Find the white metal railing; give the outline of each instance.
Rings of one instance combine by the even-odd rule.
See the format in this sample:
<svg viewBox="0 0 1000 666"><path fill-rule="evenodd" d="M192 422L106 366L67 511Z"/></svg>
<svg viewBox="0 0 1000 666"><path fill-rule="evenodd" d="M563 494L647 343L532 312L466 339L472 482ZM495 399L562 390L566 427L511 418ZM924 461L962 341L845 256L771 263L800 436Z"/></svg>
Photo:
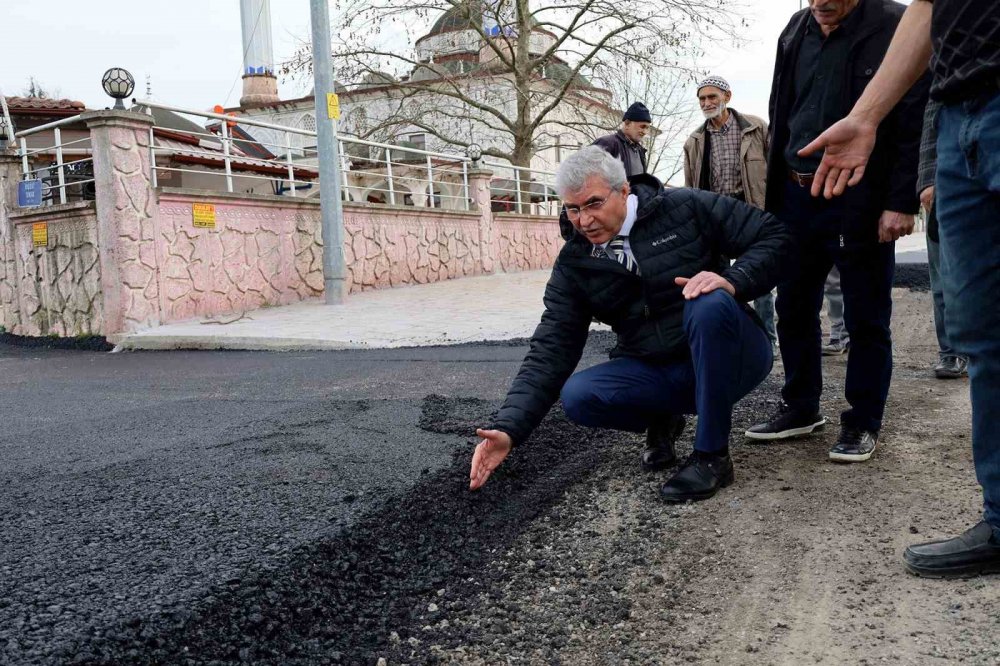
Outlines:
<svg viewBox="0 0 1000 666"><path fill-rule="evenodd" d="M512 164L485 160L481 163L493 171L493 182L491 186L491 206L494 212L517 212L550 216L559 214L560 203L554 189L555 173L550 171L513 166Z"/></svg>
<svg viewBox="0 0 1000 666"><path fill-rule="evenodd" d="M234 192L234 179L271 181L276 193L298 196L318 179L317 132L244 117L183 109L147 101L135 101L152 115L153 108L188 116L219 121L218 131L192 132L174 129L170 131L187 135L198 142L181 147L164 145L155 141L154 128L150 130L150 155L153 183L157 184L157 173L169 172L211 174L224 178L227 191ZM345 198L398 205L409 205L469 210L471 201L468 179L469 158L464 156L364 140L338 134L343 193ZM185 156L219 163L215 172L180 167L157 158ZM243 139L234 135L230 124L258 129L250 138ZM252 155L240 150L240 144L264 148L272 157ZM315 196L316 188L305 195Z"/></svg>
<svg viewBox="0 0 1000 666"><path fill-rule="evenodd" d="M311 197L318 193L318 157L316 132L245 117L178 108L149 101L133 101L150 114L156 109L207 120L219 120L218 126L198 131L163 126L158 140L155 124L148 130L152 186L157 187L160 174L172 172L222 178L229 193L252 182L270 182L276 194ZM472 202L468 177L471 161L467 156L426 150L338 135L343 198L365 202L469 211ZM15 133L20 142L23 179L42 179L43 205L72 199L94 199L92 146L89 131L81 138L63 142L62 128L81 121L78 115ZM560 205L553 189L554 172L483 160L481 164L494 170L490 199L492 210L557 216ZM27 136L52 131L53 145L40 147L28 145ZM257 132L244 138L233 132L235 125L255 128ZM268 156L254 152L261 147ZM193 158L186 166L184 157Z"/></svg>
<svg viewBox="0 0 1000 666"><path fill-rule="evenodd" d="M51 205L57 202L63 204L71 200L93 200L95 196L92 148L89 129L83 138L63 142L62 131L65 126L80 123L80 116L76 115L18 132L14 136L19 142L18 154L22 162L22 180L40 180L42 184L42 205ZM52 131L54 144L29 149L27 137Z"/></svg>

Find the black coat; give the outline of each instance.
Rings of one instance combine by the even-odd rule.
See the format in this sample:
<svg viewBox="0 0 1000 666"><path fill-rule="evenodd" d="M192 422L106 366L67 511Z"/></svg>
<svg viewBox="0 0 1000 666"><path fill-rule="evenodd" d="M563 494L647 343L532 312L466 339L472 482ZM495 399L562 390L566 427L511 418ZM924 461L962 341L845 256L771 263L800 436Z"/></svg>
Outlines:
<svg viewBox="0 0 1000 666"><path fill-rule="evenodd" d="M622 161L625 162L627 152L632 144L620 129L614 133L600 137L591 144L600 147L613 156ZM638 151L643 173L647 172L647 149L640 144L634 144L638 147Z"/></svg>
<svg viewBox="0 0 1000 666"><path fill-rule="evenodd" d="M523 442L557 400L560 390L579 362L593 317L610 325L618 337L610 357L635 357L657 364L688 359L690 352L683 326L684 299L681 288L674 283L675 277L690 277L702 270L717 272L734 285L737 300L743 303L768 293L779 280L780 263L791 237L778 219L738 200L703 191L683 188L665 190L656 178L643 173L628 180L638 198L637 217L629 236L630 247L642 271L641 279L610 259L591 257L592 244L575 230L563 214L559 222L567 241L558 256L544 293L544 314L530 341L530 348L493 426L509 434L515 443ZM723 257L739 257L731 267Z"/></svg>
<svg viewBox="0 0 1000 666"><path fill-rule="evenodd" d="M863 179L857 186L849 187L842 198L848 210L841 232L851 240L877 241L877 220L883 210L914 214L920 207L915 190L924 107L927 103L930 78L926 74L908 92L879 127L876 143ZM772 137L768 159L766 210L775 213L779 211L789 173L784 154L789 138L789 116L794 100L794 81L795 65L810 14L808 8L795 13L779 38L769 108ZM848 114L881 63L906 6L890 0L863 0L864 14L852 38L847 65L840 74L847 77L841 117Z"/></svg>

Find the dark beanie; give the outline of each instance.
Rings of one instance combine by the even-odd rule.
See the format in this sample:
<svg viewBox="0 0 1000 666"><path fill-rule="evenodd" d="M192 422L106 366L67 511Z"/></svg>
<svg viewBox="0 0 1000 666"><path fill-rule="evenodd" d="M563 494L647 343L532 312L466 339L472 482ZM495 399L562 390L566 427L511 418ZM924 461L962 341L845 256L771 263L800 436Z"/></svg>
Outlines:
<svg viewBox="0 0 1000 666"><path fill-rule="evenodd" d="M651 114L645 105L640 102L636 102L628 107L622 118L623 121L652 122Z"/></svg>

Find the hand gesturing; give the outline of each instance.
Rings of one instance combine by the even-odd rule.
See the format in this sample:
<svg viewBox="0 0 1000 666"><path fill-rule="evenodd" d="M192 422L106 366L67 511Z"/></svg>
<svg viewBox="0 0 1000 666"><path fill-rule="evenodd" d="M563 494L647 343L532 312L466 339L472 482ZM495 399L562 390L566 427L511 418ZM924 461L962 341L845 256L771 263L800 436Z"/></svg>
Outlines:
<svg viewBox="0 0 1000 666"><path fill-rule="evenodd" d="M484 485L494 470L500 465L510 452L512 448L512 441L509 435L501 431L477 429L476 434L484 439L476 447L472 460L470 474L470 490L476 490Z"/></svg>

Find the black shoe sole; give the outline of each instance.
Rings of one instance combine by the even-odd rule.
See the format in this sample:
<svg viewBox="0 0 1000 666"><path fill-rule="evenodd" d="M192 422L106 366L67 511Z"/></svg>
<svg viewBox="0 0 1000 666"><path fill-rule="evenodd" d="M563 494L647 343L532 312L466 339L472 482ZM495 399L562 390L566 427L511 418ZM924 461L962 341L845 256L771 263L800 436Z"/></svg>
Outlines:
<svg viewBox="0 0 1000 666"><path fill-rule="evenodd" d="M821 419L810 425L789 429L775 433L755 432L749 430L745 431L745 436L749 439L763 441L772 441L806 436L811 434L818 430L822 430L826 422L826 418L821 416Z"/></svg>
<svg viewBox="0 0 1000 666"><path fill-rule="evenodd" d="M965 565L954 567L925 569L912 564L904 559L903 561L905 569L910 573L919 577L935 579L954 579L971 578L985 575L1000 574L1000 563L985 563L970 565Z"/></svg>
<svg viewBox="0 0 1000 666"><path fill-rule="evenodd" d="M693 493L682 496L676 495L665 496L661 491L660 495L661 499L666 502L672 504L677 504L689 501L700 501L709 499L717 494L720 489L728 487L733 484L735 480L735 475L733 471L729 475L721 480L719 486L711 490L700 493Z"/></svg>
<svg viewBox="0 0 1000 666"><path fill-rule="evenodd" d="M872 451L863 454L861 453L843 453L835 452L831 450L828 454L829 459L834 462L841 463L853 463L866 462L871 458L875 451L873 448Z"/></svg>

